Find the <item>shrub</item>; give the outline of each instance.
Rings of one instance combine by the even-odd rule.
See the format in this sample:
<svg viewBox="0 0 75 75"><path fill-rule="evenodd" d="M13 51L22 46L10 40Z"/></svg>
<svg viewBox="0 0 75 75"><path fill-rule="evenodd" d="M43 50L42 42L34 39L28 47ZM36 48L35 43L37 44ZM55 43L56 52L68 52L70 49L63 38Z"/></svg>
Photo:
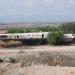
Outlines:
<svg viewBox="0 0 75 75"><path fill-rule="evenodd" d="M15 63L17 62L16 58L13 57L9 57L8 60L8 62Z"/></svg>
<svg viewBox="0 0 75 75"><path fill-rule="evenodd" d="M30 27L29 29L28 27L26 30L25 28L25 33L30 33L31 31Z"/></svg>
<svg viewBox="0 0 75 75"><path fill-rule="evenodd" d="M33 28L35 29L31 29L31 32L39 32L41 31L37 28Z"/></svg>
<svg viewBox="0 0 75 75"><path fill-rule="evenodd" d="M48 43L54 45L58 43L62 40L63 37L63 33L61 32L49 32L47 39Z"/></svg>
<svg viewBox="0 0 75 75"><path fill-rule="evenodd" d="M61 30L65 32L66 33L75 33L75 22L66 22L64 23L60 26Z"/></svg>
<svg viewBox="0 0 75 75"><path fill-rule="evenodd" d="M7 33L24 33L25 31L23 29L13 28L12 29L8 29Z"/></svg>

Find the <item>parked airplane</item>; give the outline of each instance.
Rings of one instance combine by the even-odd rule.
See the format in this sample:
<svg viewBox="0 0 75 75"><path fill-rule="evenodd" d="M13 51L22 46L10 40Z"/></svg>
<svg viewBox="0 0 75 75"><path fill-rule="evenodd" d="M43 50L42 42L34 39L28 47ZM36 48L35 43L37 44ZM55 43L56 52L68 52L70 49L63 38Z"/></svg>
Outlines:
<svg viewBox="0 0 75 75"><path fill-rule="evenodd" d="M17 33L5 34L0 34L0 40L20 40L33 39L47 39L48 33L50 32L36 32L32 33ZM75 39L75 34L64 34L64 39L66 40L73 41L71 40Z"/></svg>

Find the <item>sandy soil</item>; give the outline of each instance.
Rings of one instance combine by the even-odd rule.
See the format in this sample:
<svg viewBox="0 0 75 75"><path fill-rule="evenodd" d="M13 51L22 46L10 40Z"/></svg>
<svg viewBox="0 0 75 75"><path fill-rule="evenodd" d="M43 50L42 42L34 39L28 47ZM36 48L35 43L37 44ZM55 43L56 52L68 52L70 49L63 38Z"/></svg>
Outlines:
<svg viewBox="0 0 75 75"><path fill-rule="evenodd" d="M7 71L7 72L3 74L6 75L75 75L75 68L71 67L57 67L49 66L35 65L36 66L26 67L17 69L12 71L11 69L11 71Z"/></svg>
<svg viewBox="0 0 75 75"><path fill-rule="evenodd" d="M37 65L33 65L30 67L20 67L20 66L19 62L18 64L15 64L3 63L4 64L0 63L0 75L75 75L75 67L65 67L67 66L63 67L58 66L60 65L54 66L49 66ZM0 48L0 55L1 57L5 55L6 56L11 55L15 55L21 51L24 52L40 52L38 51L47 52L45 51L50 52L61 53L67 55L75 55L75 46L51 46L48 45L44 46L34 46L19 48L10 48L12 49L8 48L10 49Z"/></svg>
<svg viewBox="0 0 75 75"><path fill-rule="evenodd" d="M43 46L30 46L24 47L10 48L0 48L0 54L4 54L8 53L8 54L20 52L21 51L26 52L35 51L33 52L40 51L44 51L55 52L59 52L63 53L61 52L66 53L67 52L71 54L71 53L75 53L75 46L53 46L45 45Z"/></svg>

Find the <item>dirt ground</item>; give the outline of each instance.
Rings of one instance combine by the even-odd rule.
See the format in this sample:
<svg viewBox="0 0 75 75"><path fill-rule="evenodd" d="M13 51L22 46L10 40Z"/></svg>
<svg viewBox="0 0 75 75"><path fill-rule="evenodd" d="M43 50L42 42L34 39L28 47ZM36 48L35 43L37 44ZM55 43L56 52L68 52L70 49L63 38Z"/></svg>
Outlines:
<svg viewBox="0 0 75 75"><path fill-rule="evenodd" d="M12 48L0 48L0 59L1 57L4 61L5 62L0 62L0 75L75 75L75 47L74 45L70 46L53 46L45 45L43 46L26 46L25 48L25 46L21 48L22 47ZM17 58L15 59L20 61L15 63L10 62L8 58L10 57Z"/></svg>
<svg viewBox="0 0 75 75"><path fill-rule="evenodd" d="M51 67L47 66L36 65L31 67L20 68L14 71L9 72L11 71L9 71L5 74L3 75L75 75L75 68L69 67L55 67L49 66Z"/></svg>
<svg viewBox="0 0 75 75"><path fill-rule="evenodd" d="M40 46L26 46L14 48L0 48L0 55L3 54L1 55L6 54L10 54L17 53L21 51L25 52L29 52L34 51L35 52L40 51L44 52L42 51L51 52L58 52L66 54L64 53L68 54L66 53L67 51L69 55L70 52L70 54L75 53L75 45L63 46L55 46L43 45L45 46L42 45Z"/></svg>

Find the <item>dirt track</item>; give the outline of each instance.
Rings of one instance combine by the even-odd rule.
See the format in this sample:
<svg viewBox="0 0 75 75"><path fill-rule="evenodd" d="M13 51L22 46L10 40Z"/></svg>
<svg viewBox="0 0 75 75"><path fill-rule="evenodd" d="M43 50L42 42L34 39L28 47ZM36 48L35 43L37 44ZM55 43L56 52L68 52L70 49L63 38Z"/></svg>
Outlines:
<svg viewBox="0 0 75 75"><path fill-rule="evenodd" d="M0 48L0 54L5 54L9 53L7 54L12 53L16 53L21 51L25 52L29 52L34 51L34 52L41 51L45 51L49 52L47 51L51 52L55 52L66 53L67 52L71 54L71 53L75 53L75 46L52 46L46 45L48 46L32 46L24 47L20 48L22 47L18 48L20 47L16 48Z"/></svg>

